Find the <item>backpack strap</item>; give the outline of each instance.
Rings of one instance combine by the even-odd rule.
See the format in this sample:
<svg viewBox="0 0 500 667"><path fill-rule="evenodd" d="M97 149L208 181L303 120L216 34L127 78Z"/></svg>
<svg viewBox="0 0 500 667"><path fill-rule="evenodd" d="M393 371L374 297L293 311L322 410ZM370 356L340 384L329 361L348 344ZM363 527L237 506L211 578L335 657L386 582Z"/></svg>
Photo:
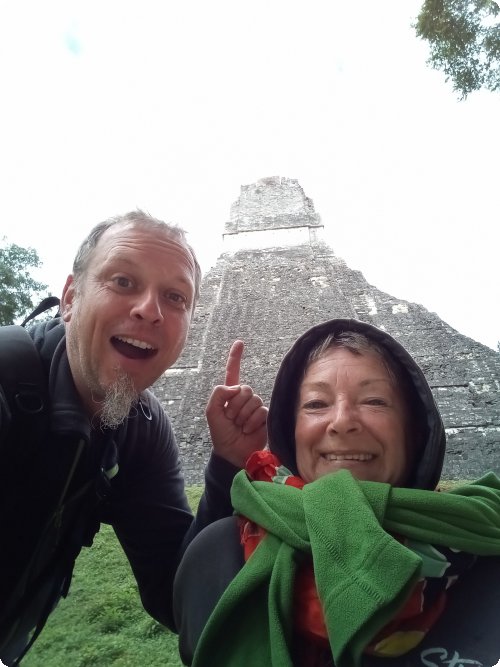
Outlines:
<svg viewBox="0 0 500 667"><path fill-rule="evenodd" d="M27 323L36 317L40 314L53 307L60 305L60 301L58 297L50 296L43 299L40 303L23 321L20 326L25 327ZM56 316L57 317L59 313L57 313Z"/></svg>
<svg viewBox="0 0 500 667"><path fill-rule="evenodd" d="M0 383L12 415L12 419L17 421L24 437L30 438L33 434L40 433L46 422L46 410L48 403L48 396L47 381L40 356L29 333L22 326L18 325L0 326Z"/></svg>
<svg viewBox="0 0 500 667"><path fill-rule="evenodd" d="M47 415L48 397L47 380L40 355L31 337L24 327L28 322L49 309L59 305L59 299L53 295L42 300L38 306L25 318L21 325L9 325L0 327L0 383L12 415L12 421L16 423L16 434L26 442L31 442L42 433L47 423Z"/></svg>

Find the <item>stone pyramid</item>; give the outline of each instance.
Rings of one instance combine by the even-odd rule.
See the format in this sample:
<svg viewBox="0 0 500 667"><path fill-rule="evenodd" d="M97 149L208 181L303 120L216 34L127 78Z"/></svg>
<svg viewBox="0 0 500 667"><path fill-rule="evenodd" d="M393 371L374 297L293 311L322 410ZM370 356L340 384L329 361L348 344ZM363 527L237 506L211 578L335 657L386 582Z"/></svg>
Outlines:
<svg viewBox="0 0 500 667"><path fill-rule="evenodd" d="M272 176L241 187L241 194L232 207L230 220L225 227L223 252L212 269L205 275L187 347L176 365L157 382L154 389L172 420L182 454L187 483L203 483L203 470L210 448L210 440L204 417L204 408L213 386L224 381L225 361L232 342L239 337L246 344L241 381L252 385L268 405L273 382L282 357L297 337L312 325L334 317L354 318L368 322L385 330L401 342L416 359L431 385L447 429L448 445L444 471L445 479L474 479L490 469L500 472L500 354L461 334L420 305L397 299L369 284L360 272L349 268L322 239L323 226L311 200L307 198L297 180Z"/></svg>

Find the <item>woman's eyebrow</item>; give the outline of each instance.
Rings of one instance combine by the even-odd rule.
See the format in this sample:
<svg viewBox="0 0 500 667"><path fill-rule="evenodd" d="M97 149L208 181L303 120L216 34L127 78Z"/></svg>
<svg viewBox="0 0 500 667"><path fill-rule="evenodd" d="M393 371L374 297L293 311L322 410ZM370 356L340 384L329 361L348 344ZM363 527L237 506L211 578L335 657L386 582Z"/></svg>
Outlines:
<svg viewBox="0 0 500 667"><path fill-rule="evenodd" d="M322 381L307 381L302 383L301 388L312 389L328 389L330 386L330 384L326 382Z"/></svg>
<svg viewBox="0 0 500 667"><path fill-rule="evenodd" d="M368 378L364 380L362 380L359 384L359 386L363 387L371 384L383 382L392 385L390 378Z"/></svg>
<svg viewBox="0 0 500 667"><path fill-rule="evenodd" d="M331 386L329 382L323 381L317 380L319 381L306 381L302 383L301 388L314 389L329 389ZM385 383L392 384L391 379L382 377L380 378L367 378L360 381L357 386L362 387L372 384L383 382Z"/></svg>

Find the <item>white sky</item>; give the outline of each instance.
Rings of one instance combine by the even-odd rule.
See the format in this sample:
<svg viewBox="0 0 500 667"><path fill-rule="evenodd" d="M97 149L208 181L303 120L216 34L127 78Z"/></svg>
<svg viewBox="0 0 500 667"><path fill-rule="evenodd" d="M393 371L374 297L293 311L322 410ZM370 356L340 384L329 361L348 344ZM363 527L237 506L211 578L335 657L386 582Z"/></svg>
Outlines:
<svg viewBox="0 0 500 667"><path fill-rule="evenodd" d="M206 271L221 253L221 237L231 204L239 196L240 186L268 175L297 178L321 216L329 244L353 268L361 270L369 282L399 298L423 304L461 332L496 349L500 337L499 216L500 95L477 93L460 103L442 74L426 66L427 45L417 40L411 28L422 1L414 0L340 2L332 0L194 0L188 1L153 0L0 0L0 165L1 237L36 249L45 265L39 276L58 296L79 243L97 221L138 207L185 227Z"/></svg>

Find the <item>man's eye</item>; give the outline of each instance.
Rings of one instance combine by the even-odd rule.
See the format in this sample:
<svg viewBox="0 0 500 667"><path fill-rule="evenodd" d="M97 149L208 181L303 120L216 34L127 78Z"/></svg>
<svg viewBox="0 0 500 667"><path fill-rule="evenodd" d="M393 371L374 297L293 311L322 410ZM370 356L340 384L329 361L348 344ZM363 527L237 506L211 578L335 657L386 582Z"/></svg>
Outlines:
<svg viewBox="0 0 500 667"><path fill-rule="evenodd" d="M123 276L118 276L114 278L114 280L115 284L119 287L123 288L127 288L131 286L131 280Z"/></svg>

